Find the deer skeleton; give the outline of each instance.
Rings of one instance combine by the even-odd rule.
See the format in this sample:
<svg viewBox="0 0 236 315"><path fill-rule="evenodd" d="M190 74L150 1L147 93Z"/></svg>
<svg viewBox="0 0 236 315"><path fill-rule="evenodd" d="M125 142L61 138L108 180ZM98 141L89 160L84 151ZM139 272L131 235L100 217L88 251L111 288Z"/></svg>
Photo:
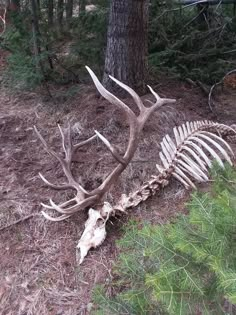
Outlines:
<svg viewBox="0 0 236 315"><path fill-rule="evenodd" d="M80 263L82 263L90 248L99 246L104 240L106 236L106 224L108 219L118 211L124 212L129 208L137 206L140 202L144 201L169 183L169 179L171 174L187 188L195 186L191 178L200 181L208 181L207 168L211 166L211 162L205 151L215 159L223 166L221 158L214 149L217 149L224 158L230 163L232 163L228 152L233 155L232 150L226 141L214 132L232 136L235 136L235 129L228 126L207 121L193 122L188 122L177 128L174 128L175 144L167 134L161 143L162 151L159 155L164 166L157 166L159 174L143 185L135 192L127 196L123 194L120 201L114 207L104 200L104 196L126 168L132 159L137 148L142 130L145 124L153 112L160 109L163 105L175 103L175 99L161 98L149 85L148 88L155 98L155 103L151 102L151 107L146 107L141 99L134 90L111 76L111 79L130 94L139 110L139 115L137 115L123 102L103 87L96 76L90 68L86 67L97 89L102 96L119 109L125 116L128 122L130 130L127 148L123 156L120 155L112 144L102 135L96 130L95 135L86 140L76 144L72 144L71 130L70 125L64 130L58 125L62 140L62 145L64 153L64 159L59 156L55 151L49 147L35 126L35 131L47 152L59 162L69 183L62 185L56 185L51 183L40 173L41 179L50 187L57 190L62 190L73 188L76 192L75 197L65 202L58 205L51 199L49 201L50 205L42 204L44 208L58 212L60 215L57 217L53 217L42 211L45 218L52 221L60 221L68 218L79 211L89 208L88 213L89 217L85 224L85 229L79 241L77 247L80 251ZM76 180L71 171L72 161L74 155L78 149L90 143L96 138L100 139L110 152L117 162L117 165L111 172L100 186L95 189L88 191ZM213 150L210 145L214 146Z"/></svg>

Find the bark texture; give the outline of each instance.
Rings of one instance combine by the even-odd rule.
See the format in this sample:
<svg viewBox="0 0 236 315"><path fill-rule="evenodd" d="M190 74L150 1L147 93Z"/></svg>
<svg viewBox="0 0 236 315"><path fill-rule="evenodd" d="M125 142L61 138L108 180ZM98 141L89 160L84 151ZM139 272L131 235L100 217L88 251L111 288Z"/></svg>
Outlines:
<svg viewBox="0 0 236 315"><path fill-rule="evenodd" d="M103 80L103 84L109 91L119 91L113 82L109 79L109 75L111 75L134 89L139 93L145 93L145 82L147 67L147 35L148 13L148 0L112 0L110 8L107 42L105 61L105 66Z"/></svg>
<svg viewBox="0 0 236 315"><path fill-rule="evenodd" d="M73 0L67 0L66 7L66 17L67 23L69 23L73 15Z"/></svg>
<svg viewBox="0 0 236 315"><path fill-rule="evenodd" d="M86 0L79 0L79 14L84 14L86 11Z"/></svg>
<svg viewBox="0 0 236 315"><path fill-rule="evenodd" d="M48 0L48 26L51 27L53 26L54 16L54 1L52 0Z"/></svg>
<svg viewBox="0 0 236 315"><path fill-rule="evenodd" d="M58 0L57 5L57 20L58 28L59 32L61 32L63 28L63 20L64 4L64 0Z"/></svg>

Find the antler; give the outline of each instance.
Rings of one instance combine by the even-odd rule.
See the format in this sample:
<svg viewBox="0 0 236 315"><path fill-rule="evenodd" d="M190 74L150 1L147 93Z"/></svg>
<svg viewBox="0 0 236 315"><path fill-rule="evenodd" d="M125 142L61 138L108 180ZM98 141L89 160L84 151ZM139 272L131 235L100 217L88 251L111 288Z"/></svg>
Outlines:
<svg viewBox="0 0 236 315"><path fill-rule="evenodd" d="M73 214L87 207L91 207L99 202L125 169L131 160L137 148L142 130L146 122L152 113L163 105L176 102L174 99L160 98L158 94L149 86L148 87L155 98L155 103L151 102L151 107L146 107L141 99L134 90L116 79L110 76L110 78L129 93L135 102L139 110L139 114L138 116L124 103L114 95L104 88L96 76L90 68L86 67L96 87L102 96L122 111L126 116L130 129L128 145L124 155L122 157L107 139L97 131L95 131L95 135L87 140L75 145L72 144L70 127L68 127L64 133L60 126L58 126L62 137L62 146L64 151L65 157L63 160L56 152L49 148L46 142L38 131L36 127L35 128L36 133L44 146L47 152L59 161L66 176L69 183L60 186L52 184L41 174L39 175L47 185L55 189L65 189L72 188L76 190L76 196L70 200L58 205L56 205L50 198L50 206L48 205L42 204L45 208L59 212L61 215L55 218L50 216L46 213L42 212L47 219L54 221L60 221L69 217ZM118 163L118 164L99 187L89 192L84 189L81 184L77 182L72 174L71 167L71 163L73 155L78 148L91 142L96 136L104 143Z"/></svg>
<svg viewBox="0 0 236 315"><path fill-rule="evenodd" d="M57 218L53 218L43 211L42 210L42 214L48 219L52 221L60 221L65 219L69 217L73 213L88 206L91 201L95 200L95 196L89 196L89 193L82 187L80 183L76 181L72 173L71 168L72 160L73 156L77 149L89 143L94 140L97 136L95 135L84 141L73 145L71 138L71 129L69 125L64 132L63 131L59 124L58 126L62 140L62 145L65 157L64 160L53 150L49 148L46 142L34 125L35 132L41 141L46 151L52 156L58 160L61 165L68 182L69 183L61 185L57 185L50 183L40 172L39 174L42 180L50 187L57 190L63 190L72 188L76 190L76 196L68 201L58 205L55 204L51 198L50 201L50 206L45 204L41 203L44 207L48 209L55 210L63 215Z"/></svg>
<svg viewBox="0 0 236 315"><path fill-rule="evenodd" d="M90 68L86 67L91 76L96 87L102 96L106 99L111 103L120 109L125 115L128 121L130 129L130 132L128 144L126 151L122 158L115 149L110 143L107 139L97 132L96 133L100 139L106 146L110 151L114 157L118 162L117 167L112 171L101 185L90 193L93 194L98 194L102 197L125 169L131 160L138 146L139 141L141 133L146 122L150 116L155 110L159 109L163 104L173 103L177 100L172 99L160 98L157 93L156 94L150 86L147 86L156 99L156 103L150 102L152 107L145 107L141 99L135 91L126 85L111 76L110 78L129 93L138 107L139 111L139 115L137 117L135 114L128 106L119 99L104 88Z"/></svg>

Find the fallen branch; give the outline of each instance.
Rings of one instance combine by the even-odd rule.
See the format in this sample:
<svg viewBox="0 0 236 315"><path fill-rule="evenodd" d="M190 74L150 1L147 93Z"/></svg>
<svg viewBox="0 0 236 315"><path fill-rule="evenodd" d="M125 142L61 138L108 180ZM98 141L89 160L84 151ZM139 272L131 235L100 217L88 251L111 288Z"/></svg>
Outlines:
<svg viewBox="0 0 236 315"><path fill-rule="evenodd" d="M37 214L31 214L29 215L19 219L14 222L7 225L1 228L0 227L0 232L7 229L12 227L13 226L26 221L27 220L32 219L30 218L35 217L39 215Z"/></svg>
<svg viewBox="0 0 236 315"><path fill-rule="evenodd" d="M197 84L206 95L208 96L209 92L209 90L206 85L201 82L202 81L197 80Z"/></svg>
<svg viewBox="0 0 236 315"><path fill-rule="evenodd" d="M3 24L3 29L1 33L0 34L1 37L4 33L6 29L6 19L7 7L6 9L5 7L4 12L2 16L0 14L0 20Z"/></svg>
<svg viewBox="0 0 236 315"><path fill-rule="evenodd" d="M208 98L208 104L211 111L213 112L212 105L211 107L212 103L212 94L215 87L223 83L226 77L231 74L234 73L236 73L236 69L234 69L226 73L224 77L218 82L213 85L212 86L209 93Z"/></svg>

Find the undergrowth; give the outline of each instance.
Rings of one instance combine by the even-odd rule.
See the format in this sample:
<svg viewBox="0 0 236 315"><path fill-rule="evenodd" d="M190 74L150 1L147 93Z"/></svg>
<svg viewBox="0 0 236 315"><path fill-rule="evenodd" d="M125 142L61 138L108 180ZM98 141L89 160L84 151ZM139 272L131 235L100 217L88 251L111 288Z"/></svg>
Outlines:
<svg viewBox="0 0 236 315"><path fill-rule="evenodd" d="M32 53L31 48L33 44L32 41L32 36L29 31L30 28L29 11L25 11L18 15L12 15L11 18L12 24L7 28L2 40L0 43L2 48L7 50L9 52L9 56L7 60L7 68L2 75L4 84L5 84L11 87L28 88L33 88L42 82L42 75L40 71L36 71L36 67L37 61Z"/></svg>
<svg viewBox="0 0 236 315"><path fill-rule="evenodd" d="M0 47L9 51L8 67L3 77L4 82L17 87L32 88L46 81L53 81L58 84L77 83L86 82L88 76L83 66L87 64L98 74L102 76L104 63L109 9L109 1L105 0L92 1L96 6L96 10L77 16L73 16L68 27L63 26L60 33L55 26L49 28L47 18L47 3L42 3L39 22L40 34L39 38L41 50L37 58L35 56L32 29L31 13L27 5L23 6L20 12L12 18L12 22L0 40ZM148 35L148 49L149 69L153 74L162 72L173 75L178 78L184 79L189 78L194 81L198 81L212 85L220 80L229 71L236 68L235 52L236 48L236 19L233 5L225 5L221 4L207 8L194 6L179 6L175 1L167 0L164 4L156 0L151 0L150 5ZM39 62L43 65L43 72L38 66Z"/></svg>
<svg viewBox="0 0 236 315"><path fill-rule="evenodd" d="M77 18L73 19L71 32L72 38L72 43L70 47L72 54L79 56L81 66L80 73L83 72L83 76L88 73L84 70L84 65L89 64L94 70L94 71L102 73L102 68L104 64L104 60L106 43L106 35L108 19L108 7L104 7L104 5L100 5L97 10L87 13Z"/></svg>
<svg viewBox="0 0 236 315"><path fill-rule="evenodd" d="M189 214L180 216L175 222L163 225L153 225L146 223L142 224L134 222L129 223L125 230L125 235L119 242L120 254L114 270L114 278L111 284L97 287L94 291L94 301L96 308L93 314L117 314L152 315L157 314L190 315L207 314L212 315L229 314L236 302L236 244L235 240L236 234L236 170L228 166L223 170L215 167L213 173L213 182L208 193L194 192L188 205Z"/></svg>
<svg viewBox="0 0 236 315"><path fill-rule="evenodd" d="M210 6L207 10L203 12L204 7L200 10L195 6L182 8L175 5L170 1L168 2L169 6L164 10L155 5L155 1L153 1L153 11L151 11L149 30L149 64L154 70L159 71L161 70L181 78L189 78L195 81L200 81L211 85L220 80L229 71L236 68L235 52L236 50L236 19L233 13L234 10L232 5ZM200 12L204 13L202 17Z"/></svg>

